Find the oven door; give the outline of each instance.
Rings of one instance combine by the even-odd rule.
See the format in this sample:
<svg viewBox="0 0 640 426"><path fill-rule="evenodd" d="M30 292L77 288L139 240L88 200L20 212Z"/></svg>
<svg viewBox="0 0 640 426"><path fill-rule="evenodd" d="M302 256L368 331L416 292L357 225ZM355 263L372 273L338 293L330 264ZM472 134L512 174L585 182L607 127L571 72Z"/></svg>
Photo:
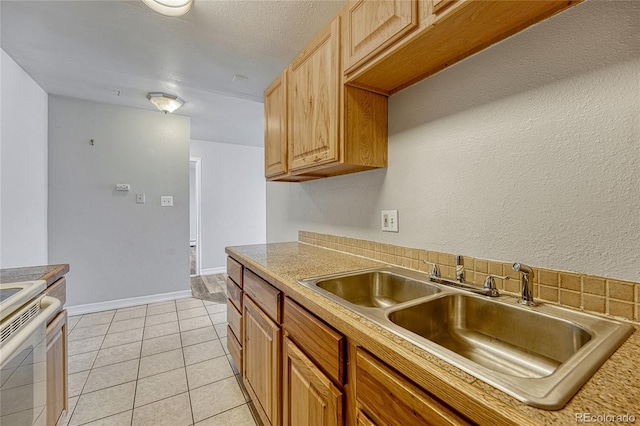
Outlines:
<svg viewBox="0 0 640 426"><path fill-rule="evenodd" d="M0 426L21 426L46 425L47 376L46 361L46 322L61 308L61 303L55 298L44 296L27 304L10 317L5 319L0 325L3 340L0 344Z"/></svg>

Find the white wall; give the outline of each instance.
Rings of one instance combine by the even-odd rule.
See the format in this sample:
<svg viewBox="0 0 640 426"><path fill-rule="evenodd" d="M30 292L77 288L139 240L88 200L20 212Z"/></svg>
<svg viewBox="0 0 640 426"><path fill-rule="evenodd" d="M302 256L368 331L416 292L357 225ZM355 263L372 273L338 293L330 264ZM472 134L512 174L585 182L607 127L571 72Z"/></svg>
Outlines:
<svg viewBox="0 0 640 426"><path fill-rule="evenodd" d="M67 276L67 305L72 306L189 290L189 118L156 112L55 96L50 96L49 109L49 260L54 263L69 263L71 270ZM160 195L173 195L174 207L160 207ZM116 183L131 184L130 192L115 191ZM146 193L146 204L136 204L137 192Z"/></svg>
<svg viewBox="0 0 640 426"><path fill-rule="evenodd" d="M190 162L189 171L189 192L190 202L189 211L190 241L192 242L197 241L197 208L196 185L196 161Z"/></svg>
<svg viewBox="0 0 640 426"><path fill-rule="evenodd" d="M226 256L223 249L227 246L264 243L266 239L266 190L263 172L264 164L264 149L260 147L203 141L191 140L190 156L201 158L202 188L201 216L202 226L202 261L201 265L202 269L224 268L226 264Z"/></svg>
<svg viewBox="0 0 640 426"><path fill-rule="evenodd" d="M47 264L48 259L47 248L47 168L48 94L2 49L0 62L1 74L1 99L0 104L2 120L1 132L0 177L1 207L0 268L7 268Z"/></svg>
<svg viewBox="0 0 640 426"><path fill-rule="evenodd" d="M299 184L267 183L267 215L268 241L295 240L300 229L505 261L520 261L531 265L640 281L640 40L637 35L640 18L640 2L586 2L480 53L396 95L389 99L389 168ZM380 232L380 209L399 209L399 234Z"/></svg>

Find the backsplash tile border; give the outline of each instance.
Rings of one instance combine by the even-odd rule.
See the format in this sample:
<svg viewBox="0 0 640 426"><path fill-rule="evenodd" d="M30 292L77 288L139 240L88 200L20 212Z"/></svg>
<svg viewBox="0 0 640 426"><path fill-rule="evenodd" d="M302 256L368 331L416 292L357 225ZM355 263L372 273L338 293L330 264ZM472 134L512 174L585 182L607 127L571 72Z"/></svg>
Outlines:
<svg viewBox="0 0 640 426"><path fill-rule="evenodd" d="M640 322L640 283L590 275L537 267L532 267L534 271L533 290L535 298L549 303L632 321ZM304 243L365 257L387 263L427 273L431 270L424 260L436 263L440 266L441 276L455 279L455 254L398 246L390 244L306 231L298 231L298 241ZM496 280L498 290L517 295L519 291L519 274L513 270L510 263L464 256L465 281L478 285L482 284L488 273L510 276L509 280Z"/></svg>

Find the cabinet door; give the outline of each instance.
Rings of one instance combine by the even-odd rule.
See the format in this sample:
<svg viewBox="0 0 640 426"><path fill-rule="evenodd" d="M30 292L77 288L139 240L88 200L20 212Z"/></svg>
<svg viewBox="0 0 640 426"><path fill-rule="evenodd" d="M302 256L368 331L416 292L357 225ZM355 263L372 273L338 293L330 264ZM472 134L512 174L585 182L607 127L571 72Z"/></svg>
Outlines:
<svg viewBox="0 0 640 426"><path fill-rule="evenodd" d="M286 174L288 170L287 163L287 112L286 108L287 92L287 75L286 70L264 91L265 125L265 176L268 178Z"/></svg>
<svg viewBox="0 0 640 426"><path fill-rule="evenodd" d="M67 411L67 312L63 309L47 326L47 419L46 426L56 426L58 419Z"/></svg>
<svg viewBox="0 0 640 426"><path fill-rule="evenodd" d="M280 401L279 396L281 389L281 330L250 298L245 296L243 303L244 334L243 339L243 380L256 405L261 416L265 416L265 421L273 425L280 425L281 418Z"/></svg>
<svg viewBox="0 0 640 426"><path fill-rule="evenodd" d="M339 123L340 77L340 37L339 17L336 17L311 41L289 67L289 100L288 104L289 132L289 165L292 172L339 160Z"/></svg>
<svg viewBox="0 0 640 426"><path fill-rule="evenodd" d="M284 401L284 426L335 426L344 424L342 408L342 393L304 353L289 339L284 338L284 347L283 393Z"/></svg>
<svg viewBox="0 0 640 426"><path fill-rule="evenodd" d="M345 73L349 73L370 58L413 30L418 27L418 15L417 0L360 0L352 4L347 13L345 26L346 26L344 39L345 51Z"/></svg>

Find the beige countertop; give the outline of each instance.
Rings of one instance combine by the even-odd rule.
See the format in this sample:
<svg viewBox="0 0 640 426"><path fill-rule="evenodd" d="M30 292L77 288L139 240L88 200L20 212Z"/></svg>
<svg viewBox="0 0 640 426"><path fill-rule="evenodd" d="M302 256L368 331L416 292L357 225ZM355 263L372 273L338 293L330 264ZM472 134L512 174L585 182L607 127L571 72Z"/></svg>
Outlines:
<svg viewBox="0 0 640 426"><path fill-rule="evenodd" d="M0 269L0 283L8 283L39 280L45 280L49 286L66 274L69 270L69 264L57 264L55 265L46 265L27 267L4 269Z"/></svg>
<svg viewBox="0 0 640 426"><path fill-rule="evenodd" d="M549 424L565 425L577 423L577 414L588 413L592 416L633 414L640 422L640 375L637 364L640 359L640 333L636 332L619 348L577 393L562 410L548 411L529 406L443 361L396 335L383 329L356 313L350 311L297 283L298 279L385 265L370 259L296 242L227 247L227 253L295 300L349 336L354 336L358 343L386 361L392 360L395 367L423 387L480 423ZM488 409L501 419L483 416L476 418L472 414ZM633 322L636 331L640 327Z"/></svg>

